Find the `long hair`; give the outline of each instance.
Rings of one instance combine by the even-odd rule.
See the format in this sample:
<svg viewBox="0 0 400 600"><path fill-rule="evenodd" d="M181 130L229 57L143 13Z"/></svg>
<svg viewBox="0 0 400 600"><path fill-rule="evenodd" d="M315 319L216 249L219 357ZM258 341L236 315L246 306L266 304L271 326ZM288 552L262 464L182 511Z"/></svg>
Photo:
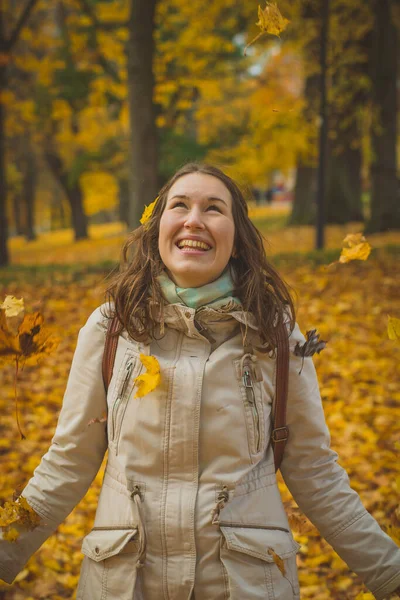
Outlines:
<svg viewBox="0 0 400 600"><path fill-rule="evenodd" d="M288 318L293 330L295 319L295 310L288 286L269 262L266 256L262 235L249 219L247 204L240 188L234 181L217 167L196 163L189 163L177 171L161 190L151 217L145 227L141 226L131 232L123 248L119 272L114 275L106 291L106 298L113 310L107 316L116 316L121 324L120 330L125 329L130 337L138 341L147 343L156 336L156 330L163 318L163 308L165 303L160 286L156 278L165 268L159 253L158 242L160 220L166 204L168 193L173 184L182 176L193 173L201 173L218 178L230 192L232 199L232 211L235 228L234 246L237 254L236 258L231 257L234 286L234 295L239 298L245 311L251 312L254 316L258 327L261 344L260 350L266 352L275 349L277 344L276 326ZM158 315L153 309L155 305L159 307Z"/></svg>

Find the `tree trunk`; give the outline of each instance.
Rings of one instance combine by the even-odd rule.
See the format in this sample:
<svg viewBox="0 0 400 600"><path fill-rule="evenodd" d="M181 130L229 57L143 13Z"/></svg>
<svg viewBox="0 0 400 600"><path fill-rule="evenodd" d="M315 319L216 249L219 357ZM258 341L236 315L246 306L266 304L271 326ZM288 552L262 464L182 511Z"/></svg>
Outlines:
<svg viewBox="0 0 400 600"><path fill-rule="evenodd" d="M303 157L298 161L293 205L291 214L289 220L289 224L296 225L308 225L315 224L316 212L316 207L315 200L316 196L317 176L316 161L311 150L308 157ZM317 114L317 109L315 105L315 101L318 96L319 75L312 75L307 77L305 84L304 94L306 103L306 107L304 111L304 119L309 122L315 121ZM314 142L310 139L310 144Z"/></svg>
<svg viewBox="0 0 400 600"><path fill-rule="evenodd" d="M155 106L153 101L154 83L153 65L154 49L153 33L154 29L154 17L157 0L131 0L131 11L129 21L129 39L127 44L128 64L128 92L130 123L130 163L129 167L130 179L130 198L128 223L130 228L138 227L144 204L148 205L157 197L158 153L157 131L155 121L156 115Z"/></svg>
<svg viewBox="0 0 400 600"><path fill-rule="evenodd" d="M316 169L314 166L310 166L300 163L297 168L296 181L295 185L294 200L289 221L290 224L299 225L310 225L315 223L315 207L316 185Z"/></svg>
<svg viewBox="0 0 400 600"><path fill-rule="evenodd" d="M88 238L87 225L87 218L84 212L83 203L83 196L81 188L79 184L77 184L71 189L66 189L67 196L71 209L71 216L75 237L75 241Z"/></svg>
<svg viewBox="0 0 400 600"><path fill-rule="evenodd" d="M347 140L349 144L336 155L334 150L331 151L329 171L326 210L326 223L343 224L352 221L363 221L361 173L362 161L361 149L350 147L350 140Z"/></svg>
<svg viewBox="0 0 400 600"><path fill-rule="evenodd" d="M84 211L82 190L80 186L79 181L71 187L69 183L67 174L63 171L61 158L53 152L47 151L45 153L45 157L51 171L61 185L67 197L71 210L71 219L75 237L75 241L88 238L87 216Z"/></svg>
<svg viewBox="0 0 400 600"><path fill-rule="evenodd" d="M14 195L12 203L13 207L14 224L15 228L15 233L17 236L21 236L25 235L25 231L23 215L23 201L22 196L20 192L19 192Z"/></svg>
<svg viewBox="0 0 400 600"><path fill-rule="evenodd" d="M391 7L394 3L389 0L375 0L374 4L375 18L371 63L372 91L374 107L378 118L378 127L374 127L372 134L373 163L371 169L371 215L367 228L367 232L381 232L393 229L400 229L400 206L399 183L397 177L397 157L396 153L397 131L397 105L396 88L398 57L398 36L395 25L391 18Z"/></svg>
<svg viewBox="0 0 400 600"><path fill-rule="evenodd" d="M33 241L37 238L34 229L34 206L36 186L36 172L35 158L32 150L27 157L25 164L24 183L23 188L26 210L26 229L25 233L27 241Z"/></svg>
<svg viewBox="0 0 400 600"><path fill-rule="evenodd" d="M119 216L119 220L127 225L129 224L129 180L120 178L118 183L119 185L119 204L118 208Z"/></svg>
<svg viewBox="0 0 400 600"><path fill-rule="evenodd" d="M308 154L299 158L297 162L297 171L292 210L289 220L289 224L296 225L315 224L316 216L316 200L317 180L316 157L317 137L312 139L311 135L308 141L310 146ZM306 123L312 125L316 123L318 112L318 100L320 96L320 75L314 73L306 76L304 91L305 107L303 116ZM302 19L306 22L312 23L320 18L312 3L304 2L302 12ZM305 49L306 57L310 62L314 62L319 50L319 39L311 39L308 43ZM313 135L316 135L316 130Z"/></svg>
<svg viewBox="0 0 400 600"><path fill-rule="evenodd" d="M7 188L6 175L5 152L5 110L4 105L0 100L0 267L7 266L9 262L9 256L7 244L8 234L7 213L6 209L7 203ZM0 66L0 92L6 89L6 68ZM3 42L1 36L2 32L1 13L0 9L0 50Z"/></svg>

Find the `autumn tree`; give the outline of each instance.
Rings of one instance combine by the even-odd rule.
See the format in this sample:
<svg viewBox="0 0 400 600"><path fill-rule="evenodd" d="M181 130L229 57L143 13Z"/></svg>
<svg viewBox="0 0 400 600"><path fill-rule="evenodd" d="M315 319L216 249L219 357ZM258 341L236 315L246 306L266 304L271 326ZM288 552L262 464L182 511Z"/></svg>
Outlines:
<svg viewBox="0 0 400 600"><path fill-rule="evenodd" d="M6 175L5 150L5 118L4 93L7 89L9 85L9 71L8 67L11 57L22 31L26 24L38 0L28 0L16 21L12 23L11 19L10 8L4 1L0 2L0 113L0 266L7 266L9 259L7 245L8 231L6 209L7 190Z"/></svg>
<svg viewBox="0 0 400 600"><path fill-rule="evenodd" d="M47 16L48 30L40 32L41 47L32 47L28 58L20 67L29 70L34 81L34 95L36 107L36 138L48 167L68 200L70 214L76 240L87 237L87 211L92 212L103 208L99 193L99 207L88 206L86 192L91 189L86 183L90 173L104 181L105 172L98 173L99 168L114 172L118 170L116 161L120 159L122 147L118 140L124 139L127 117L124 105L126 89L118 74L124 61L122 46L117 39L99 39L90 22L85 18L74 0L60 0L55 4L44 4L42 16ZM37 37L41 23L31 25ZM107 65L107 69L99 68L99 59Z"/></svg>
<svg viewBox="0 0 400 600"><path fill-rule="evenodd" d="M143 204L151 204L158 192L158 144L156 122L156 110L154 102L154 75L153 71L154 49L154 29L157 0L130 0L116 2L112 9L113 15L108 14L104 20L100 16L101 3L96 1L79 0L79 4L84 12L90 19L96 36L127 26L127 38L125 48L127 60L125 81L127 85L129 120L130 124L128 169L129 183L129 205L125 212L129 227L133 228L139 225L139 221L143 208ZM109 61L102 59L101 65L106 71L109 67Z"/></svg>
<svg viewBox="0 0 400 600"><path fill-rule="evenodd" d="M397 175L397 93L398 59L399 44L398 39L399 33L394 22L392 12L395 8L396 2L389 0L377 0L373 1L374 23L372 38L371 66L372 96L375 121L372 132L371 199L371 216L366 230L372 232L393 229L400 229L400 202L399 181Z"/></svg>

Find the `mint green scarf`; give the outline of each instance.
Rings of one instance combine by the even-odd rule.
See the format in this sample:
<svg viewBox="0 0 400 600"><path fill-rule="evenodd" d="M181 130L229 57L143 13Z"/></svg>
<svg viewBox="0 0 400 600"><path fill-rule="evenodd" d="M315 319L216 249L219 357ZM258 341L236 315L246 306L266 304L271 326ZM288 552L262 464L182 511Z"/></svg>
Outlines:
<svg viewBox="0 0 400 600"><path fill-rule="evenodd" d="M197 309L206 305L212 308L216 309L227 303L227 299L233 300L235 304L241 305L240 299L233 297L234 284L229 268L226 269L217 280L197 288L183 288L176 286L164 270L157 278L159 282L165 299L171 304L183 304L191 308Z"/></svg>

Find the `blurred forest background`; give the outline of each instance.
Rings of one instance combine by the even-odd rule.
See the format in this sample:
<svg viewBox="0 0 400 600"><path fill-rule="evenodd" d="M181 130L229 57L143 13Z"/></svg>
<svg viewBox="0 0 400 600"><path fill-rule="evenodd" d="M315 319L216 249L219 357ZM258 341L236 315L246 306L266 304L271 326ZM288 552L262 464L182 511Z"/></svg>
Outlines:
<svg viewBox="0 0 400 600"><path fill-rule="evenodd" d="M244 48L260 32L256 25L258 0L163 0L0 0L0 293L24 297L26 306L40 311L62 341L57 352L37 366L26 366L18 382L23 428L28 438L20 442L13 412L15 366L6 366L0 370L0 502L8 500L24 486L52 439L78 332L92 310L101 303L108 273L117 262L127 231L137 226L144 207L154 200L162 184L186 161L199 160L218 164L246 188L251 218L264 235L270 258L297 293L298 319L303 331L316 327L329 345L316 360L332 443L364 503L385 530L400 544L400 463L400 387L398 371L400 345L387 337L387 314L399 318L400 194L399 190L400 2L391 0L279 0L279 10L291 21L280 37L264 35L244 53ZM30 561L12 586L0 583L1 600L55 600L74 597L81 559L81 539L90 530L101 480L101 471L90 491L68 519ZM302 546L299 557L302 597L317 600L368 600L373 598L311 525L293 529ZM321 117L321 33L325 8L330 8L327 35L327 144L325 200L326 249L314 252ZM374 249L366 262L336 263L345 234L363 232ZM298 509L280 481L289 514L298 515Z"/></svg>

